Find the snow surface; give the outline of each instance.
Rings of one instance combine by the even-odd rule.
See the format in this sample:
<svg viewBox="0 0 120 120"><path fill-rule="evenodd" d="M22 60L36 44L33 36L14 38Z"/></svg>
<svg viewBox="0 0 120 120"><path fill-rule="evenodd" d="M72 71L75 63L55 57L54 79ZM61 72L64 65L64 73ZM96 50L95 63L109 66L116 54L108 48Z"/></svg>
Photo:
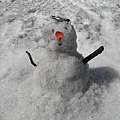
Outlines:
<svg viewBox="0 0 120 120"><path fill-rule="evenodd" d="M23 0L19 1L11 0L0 0L0 66L1 70L0 75L0 120L119 120L120 118L120 72L120 39L120 0L60 0ZM45 27L53 21L50 17L52 15L56 15L67 18L71 19L71 23L74 27L76 32L77 38L77 51L85 57L102 45L106 48L103 53L95 58L89 62L89 69L90 73L89 86L83 94L79 91L71 96L65 94L66 98L62 97L57 88L53 89L55 87L51 85L57 86L57 83L52 82L45 83L44 79L51 80L55 81L55 77L48 78L50 74L53 70L53 64L49 65L49 59L47 59L47 55L46 50L43 34ZM26 50L30 52L34 60L38 67L34 67L31 65L27 55L25 52ZM69 68L66 70L70 70L68 64L64 65L64 68ZM82 75L88 77L89 73L85 73ZM65 78L62 75L58 78ZM62 71L62 66L60 66L60 71ZM45 72L46 69L49 72Z"/></svg>

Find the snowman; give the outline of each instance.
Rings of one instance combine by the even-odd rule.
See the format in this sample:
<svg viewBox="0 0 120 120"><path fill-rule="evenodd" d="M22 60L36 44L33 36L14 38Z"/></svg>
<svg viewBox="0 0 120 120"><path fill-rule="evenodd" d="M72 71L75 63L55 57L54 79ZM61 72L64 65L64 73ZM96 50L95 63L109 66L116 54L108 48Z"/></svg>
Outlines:
<svg viewBox="0 0 120 120"><path fill-rule="evenodd" d="M83 56L79 53L76 51L77 47L76 38L77 38L75 30L73 26L70 22L66 21L61 21L63 22L52 22L48 24L42 32L45 43L46 55L47 56L43 64L44 66L40 74L43 74L42 81L41 79L40 84L48 91L55 91L59 92L60 96L65 98L69 99L79 92L82 94L84 92L85 92L88 87L89 77L89 69L88 64L84 64L83 61Z"/></svg>

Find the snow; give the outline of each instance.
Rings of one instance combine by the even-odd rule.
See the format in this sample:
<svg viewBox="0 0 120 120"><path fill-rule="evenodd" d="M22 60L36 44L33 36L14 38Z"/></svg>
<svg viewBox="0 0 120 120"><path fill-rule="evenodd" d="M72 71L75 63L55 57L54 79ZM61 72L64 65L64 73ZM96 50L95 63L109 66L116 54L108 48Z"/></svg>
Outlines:
<svg viewBox="0 0 120 120"><path fill-rule="evenodd" d="M1 0L0 3L0 66L1 70L0 75L0 120L115 120L120 120L120 91L120 47L119 49L120 43L119 39L120 37L120 0L68 0L24 0L20 1ZM82 63L83 56L85 57L101 46L104 46L105 50L98 56L89 62L89 66ZM61 40L63 44L59 47L55 38L54 33L58 30L64 32L64 38ZM54 23L56 22L49 17L53 15L71 19L71 23L62 22L60 23ZM37 67L32 66L25 51L29 51L30 52ZM77 77L73 76L77 75Z"/></svg>

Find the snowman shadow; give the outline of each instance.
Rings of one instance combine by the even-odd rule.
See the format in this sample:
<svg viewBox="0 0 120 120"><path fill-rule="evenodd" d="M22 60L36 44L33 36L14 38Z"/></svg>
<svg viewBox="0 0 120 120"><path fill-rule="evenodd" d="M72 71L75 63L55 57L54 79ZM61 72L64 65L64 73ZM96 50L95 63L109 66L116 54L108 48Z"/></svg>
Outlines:
<svg viewBox="0 0 120 120"><path fill-rule="evenodd" d="M114 82L115 79L120 79L120 77L118 73L114 68L108 67L100 67L96 68L91 68L90 70L91 80L91 84L94 83L95 83L99 86L102 86L103 85L108 88L110 87L110 83Z"/></svg>
<svg viewBox="0 0 120 120"><path fill-rule="evenodd" d="M86 107L86 105L91 106L91 109L89 109L93 114L99 111L100 110L100 106L102 106L103 101L103 97L101 97L105 95L102 95L106 92L104 91L107 91L107 94L111 88L112 83L116 81L114 80L120 80L120 77L118 73L114 68L108 67L98 67L96 68L92 68L88 69L90 70L90 79L89 86L84 95L84 96L81 97L81 99L85 99L86 101L84 103Z"/></svg>

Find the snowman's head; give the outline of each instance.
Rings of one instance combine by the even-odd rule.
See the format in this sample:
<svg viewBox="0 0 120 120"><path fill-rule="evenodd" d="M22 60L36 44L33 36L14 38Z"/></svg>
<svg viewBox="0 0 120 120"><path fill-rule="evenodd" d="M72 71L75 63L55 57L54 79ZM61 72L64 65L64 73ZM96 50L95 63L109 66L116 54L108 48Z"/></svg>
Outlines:
<svg viewBox="0 0 120 120"><path fill-rule="evenodd" d="M44 39L45 41L45 45L48 50L52 52L64 53L68 53L73 54L76 52L77 47L76 38L77 38L75 30L73 26L68 22L59 22L57 23L51 23L47 26L43 32Z"/></svg>

